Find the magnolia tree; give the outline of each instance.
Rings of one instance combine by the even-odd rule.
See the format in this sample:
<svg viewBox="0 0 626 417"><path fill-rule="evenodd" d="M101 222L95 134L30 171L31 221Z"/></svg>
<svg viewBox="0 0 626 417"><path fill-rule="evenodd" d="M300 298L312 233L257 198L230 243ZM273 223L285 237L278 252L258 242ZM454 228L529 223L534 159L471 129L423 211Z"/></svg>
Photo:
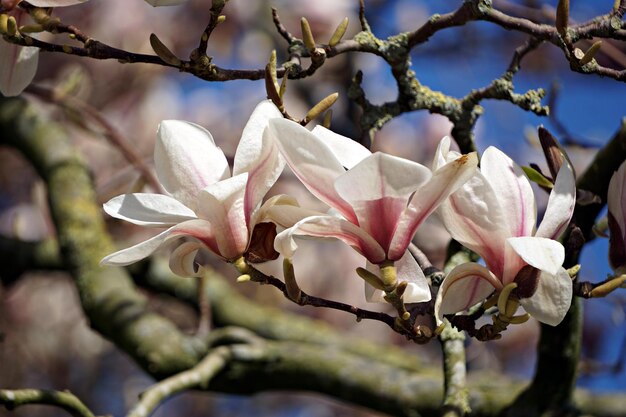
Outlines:
<svg viewBox="0 0 626 417"><path fill-rule="evenodd" d="M32 242L8 234L2 238L2 284L9 290L30 270L61 270L70 273L88 324L157 380L128 406L128 416L148 416L170 397L187 389L248 394L270 390L308 390L393 415L571 415L577 414L622 415L625 397L574 391L582 339L581 300L619 293L626 280L626 130L623 126L596 154L587 168L575 170L575 160L548 130L539 126L537 136L544 156L528 166L494 146L477 153L474 135L484 100L502 100L542 117L549 113L542 89L516 93L512 82L524 62L543 44L550 44L575 73L612 78L617 86L626 79L626 71L601 64L602 40L613 55L621 53L612 42L626 40L625 1L607 5L607 13L581 24L569 19L569 0L560 0L555 10L502 2L466 0L448 14L434 15L409 30L381 39L369 27L367 2L347 6L358 10L358 29L349 37L350 20L336 19L334 30L323 39L304 16L297 35L273 8L273 28L282 42L261 52L267 58L254 69L229 69L219 65L209 51L211 41L227 23L227 1L146 1L167 16L153 31L173 30L166 41L153 34L143 39L151 52L138 54L125 47L122 38L136 36L123 19L106 21L105 9L146 7L140 0L121 5L101 4L91 23L81 13L83 0L2 0L0 12L0 120L2 144L17 149L39 174L47 190L49 217L54 233ZM81 80L32 83L39 66L43 72L62 53L70 60L97 67L109 59L133 73L160 66L173 78L178 70L208 83L258 79L266 95L243 120L227 128L239 140L235 152L224 152L208 129L224 133L218 118L206 126L175 119L179 113L166 104L160 112L165 120L145 128L157 132L150 163L98 106L98 100L80 97ZM502 76L458 99L419 83L410 56L436 33L480 20L525 35ZM422 345L436 340L443 357L441 370L378 340L359 341L314 321L260 306L237 295L221 275L229 263L237 273L231 282L268 284L296 305L319 307L387 326L385 332ZM534 376L529 383L476 373L476 382L466 378L466 343L493 343L533 319L541 323ZM384 61L398 86L395 100L375 105L366 96L362 71L349 72L341 89L310 106L303 118L293 116L302 104L289 95L311 98L308 78L319 77L337 60L350 55L375 55ZM301 287L305 259L320 256L298 246L303 239L340 241L356 252L362 266L334 272L334 279L362 283L368 305L355 303L353 293L338 299L306 293ZM451 124L424 165L372 146L384 124L403 114L420 110L445 116ZM90 168L100 177L112 177L105 154L95 156L81 141L68 141L68 132L77 126L89 130L95 125L141 176L105 192L95 188ZM10 410L32 403L59 407L76 416L94 416L87 402L62 387L12 386L0 388L0 403ZM615 272L605 279L582 280L578 254L596 235L610 238L606 260ZM197 309L198 329L180 329L165 312L155 312L138 287L155 294L169 294ZM175 44L183 21L174 11L190 8L209 19L203 31L195 35L197 46L183 57ZM334 130L331 109L339 97L359 109L358 129ZM150 229L116 251L104 222L120 230L110 217ZM444 261L431 261L434 250L423 247L426 222L436 222L434 234L443 235ZM113 98L144 89L136 77L132 88L107 86ZM310 194L292 191L277 184L294 177ZM132 120L154 97L133 106L121 105ZM120 24L120 46L98 40L98 35L113 37ZM49 114L60 108L69 116L55 123ZM80 151L90 153L88 166L76 153ZM107 28L100 34L86 34L93 27ZM41 51L53 53L38 62Z"/></svg>

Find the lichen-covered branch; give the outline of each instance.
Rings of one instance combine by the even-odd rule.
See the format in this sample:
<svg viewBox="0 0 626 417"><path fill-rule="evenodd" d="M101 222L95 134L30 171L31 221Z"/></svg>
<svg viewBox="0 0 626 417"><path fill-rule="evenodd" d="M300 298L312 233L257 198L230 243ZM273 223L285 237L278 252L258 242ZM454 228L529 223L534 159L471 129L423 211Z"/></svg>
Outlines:
<svg viewBox="0 0 626 417"><path fill-rule="evenodd" d="M214 376L224 368L231 356L229 347L222 346L216 348L208 353L198 364L188 370L172 376L163 380L151 387L142 394L139 401L127 415L127 417L148 417L162 402L171 397L182 392L196 388L202 389L206 389Z"/></svg>
<svg viewBox="0 0 626 417"><path fill-rule="evenodd" d="M95 417L86 405L72 393L65 391L60 391L29 389L10 390L0 389L0 405L4 406L8 411L26 405L47 405L56 407L64 410L74 417Z"/></svg>
<svg viewBox="0 0 626 417"><path fill-rule="evenodd" d="M63 131L57 124L43 120L24 99L0 99L0 143L12 146L21 151L32 164L47 185L50 209L55 226L63 263L74 279L83 308L91 326L132 356L137 363L152 374L161 377L177 373L194 365L206 352L206 345L201 341L181 333L171 322L148 310L145 297L136 291L129 276L121 268L104 268L99 266L99 260L114 249L110 236L106 232L101 210L97 203L90 174Z"/></svg>

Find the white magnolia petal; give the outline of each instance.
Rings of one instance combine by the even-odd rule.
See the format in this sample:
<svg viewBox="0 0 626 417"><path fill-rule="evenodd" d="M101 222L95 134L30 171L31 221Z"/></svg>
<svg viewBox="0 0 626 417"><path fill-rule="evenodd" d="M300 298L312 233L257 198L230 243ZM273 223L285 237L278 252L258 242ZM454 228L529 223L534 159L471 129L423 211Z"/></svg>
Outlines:
<svg viewBox="0 0 626 417"><path fill-rule="evenodd" d="M249 172L258 164L258 160L262 153L263 141L263 134L267 126L270 119L283 117L281 113L275 105L269 100L264 100L256 106L251 115L244 128L234 157L233 176L240 174L244 172Z"/></svg>
<svg viewBox="0 0 626 417"><path fill-rule="evenodd" d="M331 150L335 156L346 169L350 169L367 157L371 155L371 151L359 143L351 139L336 133L318 124L312 131L312 133L325 143Z"/></svg>
<svg viewBox="0 0 626 417"><path fill-rule="evenodd" d="M340 240L352 247L368 259L371 263L379 263L385 260L385 253L381 246L369 235L363 229L344 219L326 215L322 216L313 216L302 219L292 227L278 234L274 244L275 250L287 258L292 258L297 246L294 237L330 238Z"/></svg>
<svg viewBox="0 0 626 417"><path fill-rule="evenodd" d="M75 5L83 3L88 0L27 0L32 5L38 7L62 7Z"/></svg>
<svg viewBox="0 0 626 417"><path fill-rule="evenodd" d="M216 146L210 133L200 126L186 121L167 120L160 123L157 134L154 155L156 171L160 182L169 193L191 209L195 209L198 192L207 186L228 177L229 173L228 163L221 149Z"/></svg>
<svg viewBox="0 0 626 417"><path fill-rule="evenodd" d="M24 47L8 43L0 38L0 93L6 97L19 95L32 81L36 73L38 65L39 49L34 47Z"/></svg>
<svg viewBox="0 0 626 417"><path fill-rule="evenodd" d="M398 282L406 281L408 285L404 293L403 298L404 302L409 303L415 303L429 301L432 296L428 282L423 272L409 251L405 251L404 255L398 261L394 262L397 269Z"/></svg>
<svg viewBox="0 0 626 417"><path fill-rule="evenodd" d="M259 156L253 165L249 166L248 179L244 204L244 209L247 223L251 223L251 218L266 194L280 176L285 166L285 161L279 151L276 141L267 137L269 134L269 129L264 129L262 145Z"/></svg>
<svg viewBox="0 0 626 417"><path fill-rule="evenodd" d="M609 183L607 198L608 209L619 226L621 231L622 237L626 236L626 161L620 165L618 170L613 175Z"/></svg>
<svg viewBox="0 0 626 417"><path fill-rule="evenodd" d="M344 173L345 169L329 147L316 136L303 127L296 123L285 119L271 119L268 128L270 137L275 138L283 155L292 171L309 191L315 196L330 206L338 210L348 219L356 223L356 217L350 205L338 195L334 187L334 183L337 177Z"/></svg>
<svg viewBox="0 0 626 417"><path fill-rule="evenodd" d="M504 256L505 240L508 235L505 218L499 203L498 198L491 186L480 172L476 171L473 177L468 180L463 186L449 197L439 208L439 214L446 228L452 236L456 240L464 246L478 253L485 261L491 271L497 276L501 276L504 268Z"/></svg>
<svg viewBox="0 0 626 417"><path fill-rule="evenodd" d="M189 237L194 238L201 242L209 249L217 253L217 248L214 235L210 223L199 219L184 222L172 227L145 241L107 256L101 260L100 265L124 266L134 263L147 257L163 245L172 240L184 237Z"/></svg>
<svg viewBox="0 0 626 417"><path fill-rule="evenodd" d="M573 293L572 286L572 281L569 275L565 269L561 268L554 274L550 274L546 272L539 273L537 289L534 294L529 298L520 299L520 303L527 312L536 319L541 322L552 326L556 326L562 321L570 307Z"/></svg>
<svg viewBox="0 0 626 417"><path fill-rule="evenodd" d="M444 279L438 292L435 304L435 316L438 325L442 323L444 314L452 314L466 310L473 305L486 298L495 290L500 290L503 286L493 273L486 268L476 263L465 263L454 268Z"/></svg>
<svg viewBox="0 0 626 417"><path fill-rule="evenodd" d="M451 140L449 136L444 136L440 141L437 148L433 161L432 167L433 171L458 158L462 155L459 152L450 150Z"/></svg>
<svg viewBox="0 0 626 417"><path fill-rule="evenodd" d="M233 176L248 172L248 181L244 206L246 221L250 224L250 217L268 191L282 173L285 163L273 138L268 137L271 133L266 129L270 119L283 117L277 107L268 99L258 104L254 110L244 129L235 155L233 172Z"/></svg>
<svg viewBox="0 0 626 417"><path fill-rule="evenodd" d="M536 201L530 183L520 167L514 161L501 151L494 147L489 147L484 153L481 160L481 171L496 193L503 212L507 214L506 223L509 227L510 236L532 236L536 226Z"/></svg>
<svg viewBox="0 0 626 417"><path fill-rule="evenodd" d="M386 251L389 246L401 214L406 207L409 198L419 186L430 178L431 174L429 169L417 163L383 153L378 152L365 159L335 180L335 188L340 196L351 205L357 217L359 225L377 241ZM403 252L399 252L394 259L399 259Z"/></svg>
<svg viewBox="0 0 626 417"><path fill-rule="evenodd" d="M407 250L404 255L395 263L397 270L397 277L399 282L403 281L407 282L407 287L403 296L404 303L416 303L429 301L431 298L431 292L427 280L418 264L410 253ZM365 297L367 302L378 303L386 302L384 299L384 292L373 287L365 281ZM380 277L380 269L377 265L367 262L366 269Z"/></svg>
<svg viewBox="0 0 626 417"><path fill-rule="evenodd" d="M104 211L111 216L120 219L142 226L150 226L165 227L196 218L195 213L177 200L171 197L159 194L135 193L116 196L103 205Z"/></svg>
<svg viewBox="0 0 626 417"><path fill-rule="evenodd" d="M573 213L576 201L576 187L574 173L569 163L565 160L557 176L554 187L550 194L548 204L542 221L535 234L535 236L553 239L558 238L568 225Z"/></svg>
<svg viewBox="0 0 626 417"><path fill-rule="evenodd" d="M516 237L507 239L507 242L519 256L528 264L540 270L548 273L554 275L561 269L565 256L564 246L559 242L551 239L538 237ZM507 269L509 268L507 263Z"/></svg>
<svg viewBox="0 0 626 417"><path fill-rule="evenodd" d="M145 0L147 3L155 7L164 6L173 6L182 4L188 1L186 0Z"/></svg>
<svg viewBox="0 0 626 417"><path fill-rule="evenodd" d="M477 154L473 152L462 156L444 165L435 171L430 180L420 187L415 193L399 219L388 253L389 259L396 259L405 252L417 229L430 214L438 208L440 204L456 191L474 175L478 162Z"/></svg>
<svg viewBox="0 0 626 417"><path fill-rule="evenodd" d="M325 215L324 213L305 208L299 207L297 201L292 197L285 195L279 195L273 197L265 202L258 211L253 224L270 221L283 228L289 228L299 221L307 217Z"/></svg>
<svg viewBox="0 0 626 417"><path fill-rule="evenodd" d="M200 217L207 219L212 225L216 238L220 255L226 259L235 259L244 253L249 241L249 231L244 210L244 198L248 174L244 173L218 182L207 187L201 191L199 198L199 211Z"/></svg>
<svg viewBox="0 0 626 417"><path fill-rule="evenodd" d="M197 242L193 241L185 242L176 247L170 256L169 265L171 271L178 276L187 277L199 277L203 275L203 270L195 261L198 252L203 246Z"/></svg>

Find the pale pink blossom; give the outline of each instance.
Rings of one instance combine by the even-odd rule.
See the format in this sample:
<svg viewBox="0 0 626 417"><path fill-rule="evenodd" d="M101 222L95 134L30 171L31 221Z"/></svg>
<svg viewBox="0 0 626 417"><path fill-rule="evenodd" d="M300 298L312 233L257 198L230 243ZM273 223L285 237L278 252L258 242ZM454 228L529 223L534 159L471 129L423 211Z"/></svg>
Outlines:
<svg viewBox="0 0 626 417"><path fill-rule="evenodd" d="M232 261L242 256L246 251L255 225L266 220L267 209L277 204L293 204L293 200L283 196L274 197L261 206L262 199L283 170L284 162L272 140L263 140L268 120L282 117L280 111L269 101L264 101L257 106L245 127L235 157L232 176L225 156L208 131L192 123L173 120L161 122L158 130L154 156L157 175L160 182L169 195L140 193L123 195L113 198L104 205L104 210L112 216L141 226L152 227L169 227L164 231L148 240L105 257L101 263L109 265L128 265L146 257L168 242L187 237L187 241L177 246L170 259L170 267L176 274L192 276L199 273L198 266L201 253L207 250L228 261Z"/></svg>
<svg viewBox="0 0 626 417"><path fill-rule="evenodd" d="M323 214L306 217L277 236L275 246L277 251L290 259L296 249L295 237L335 238L351 246L366 258L369 263L379 265L388 261L398 261L399 278L409 284L405 297L405 301L418 302L430 299L430 291L423 274L407 250L415 231L424 220L451 193L464 183L472 174L478 162L475 154L464 155L432 172L426 167L414 162L379 152L372 154L364 147L351 140L318 126L311 132L295 123L277 119L270 121L269 128L273 133L290 168L310 192L338 212L337 215ZM382 299L382 294L368 287L367 297L370 301Z"/></svg>
<svg viewBox="0 0 626 417"><path fill-rule="evenodd" d="M520 287L513 293L519 297L521 306L539 321L552 325L560 323L570 306L572 294L572 281L562 265L564 258L564 249L562 244L556 240L568 225L575 205L575 179L571 168L567 162L560 169L541 224L536 228L537 213L535 199L530 183L519 166L502 152L494 147L490 147L483 154L480 170L442 205L439 212L446 227L454 239L481 256L487 267L472 263L464 264L451 271L441 284L435 308L437 317L440 321L443 315L457 313L485 299L492 293L515 281ZM457 157L456 153L443 146L438 151L439 165ZM536 269L526 269L527 273L517 275L527 265Z"/></svg>

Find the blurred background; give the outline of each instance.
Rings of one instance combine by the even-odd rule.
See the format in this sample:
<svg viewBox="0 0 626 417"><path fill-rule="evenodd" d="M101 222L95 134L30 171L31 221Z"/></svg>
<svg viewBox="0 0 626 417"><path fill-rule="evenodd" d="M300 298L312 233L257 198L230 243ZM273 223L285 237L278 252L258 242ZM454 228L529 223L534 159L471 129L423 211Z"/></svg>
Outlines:
<svg viewBox="0 0 626 417"><path fill-rule="evenodd" d="M92 168L100 201L141 187L138 170L129 164L111 138L111 131L134 149L146 166L151 167L156 127L162 119L184 119L207 127L227 155L233 156L241 131L254 106L266 96L263 82L239 81L212 84L159 66L81 59L65 55L42 53L35 83L39 88L27 96L47 115L63 123ZM69 389L99 414L121 415L153 381L130 360L88 327L69 277L61 273L31 273L10 286L0 287L0 387ZM499 146L519 163L545 165L536 137L536 127L543 123L568 147L569 154L580 173L596 152L616 132L626 112L626 86L615 81L571 72L560 51L546 44L525 59L515 81L517 93L543 87L548 93L544 103L551 104L551 117L537 117L506 102L487 101L475 133L480 151L491 145ZM276 7L286 28L299 37L299 18L306 16L317 40L325 43L344 16L350 19L347 37L359 31L356 0L256 0L230 0L224 11L228 19L213 32L208 51L218 66L230 68L263 68L273 48L284 58L285 44L273 27L270 7ZM82 5L58 10L58 15L100 41L133 52L152 53L148 39L152 31L181 58L195 48L208 17L209 0L190 0L185 6L153 8L142 0L93 0ZM421 84L458 98L486 85L505 71L515 49L527 38L481 21L437 33L429 42L413 50L413 67ZM334 108L333 130L353 138L359 138L358 108L348 100L346 91L357 69L364 71L364 88L370 101L377 103L396 99L395 83L385 63L376 56L353 53L332 58L310 79L289 83L286 100L290 114L301 117L317 101L336 90L341 94ZM625 291L618 291L605 299L585 301L585 327L579 387L605 391L626 387L626 357ZM178 397L159 409L155 415L218 416L371 416L376 415L311 394L270 393L247 397L192 393ZM45 189L31 167L13 150L1 147L0 152L0 234L33 241L54 235L46 208ZM306 292L371 309L386 308L364 302L362 283L353 270L364 262L354 251L342 244L305 242L295 260L300 283ZM421 112L396 117L377 134L373 148L430 165L436 143L452 129L446 118ZM471 340L466 343L470 370L490 369L525 378L532 376L538 325L532 320L524 325L511 327L498 342L483 343ZM400 345L431 362L439 360L439 343L420 346L410 344L380 323L355 322L353 317L336 311L299 307L286 301L274 288L245 283L240 289L258 301L328 321L351 336ZM460 6L461 0L366 0L366 13L374 33L380 38L416 28L434 14L452 11ZM607 239L597 238L583 253L581 279L589 281L602 281L610 271L607 260ZM494 1L494 6L508 13L547 23L553 21L555 1ZM416 242L440 267L449 237L434 217L418 231ZM192 333L196 326L195 313L184 304L152 295L152 306ZM109 225L121 248L148 238L154 232L111 219ZM320 207L287 170L272 192L296 195L303 206ZM626 68L626 45L605 42L597 58L606 67ZM613 2L572 2L571 20L584 21L610 10ZM82 105L71 106L41 98L50 88L68 92ZM24 416L64 415L48 408L28 407L6 415ZM235 273L216 261L215 267L232 279ZM536 188L541 213L548 196ZM105 125L88 112L103 116ZM279 271L275 265L265 266L271 271Z"/></svg>

